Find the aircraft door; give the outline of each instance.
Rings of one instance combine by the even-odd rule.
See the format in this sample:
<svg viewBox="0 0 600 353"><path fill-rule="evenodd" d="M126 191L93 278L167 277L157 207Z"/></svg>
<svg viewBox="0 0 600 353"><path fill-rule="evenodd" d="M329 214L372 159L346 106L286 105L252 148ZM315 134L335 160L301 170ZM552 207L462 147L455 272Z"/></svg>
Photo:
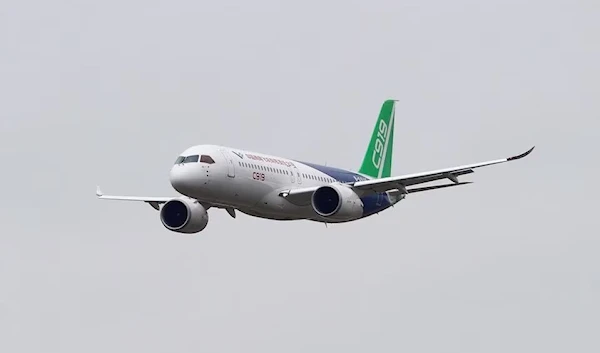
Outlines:
<svg viewBox="0 0 600 353"><path fill-rule="evenodd" d="M228 177L234 178L235 176L235 170L234 161L230 152L225 150L221 150L221 152L225 158L227 162L228 166Z"/></svg>

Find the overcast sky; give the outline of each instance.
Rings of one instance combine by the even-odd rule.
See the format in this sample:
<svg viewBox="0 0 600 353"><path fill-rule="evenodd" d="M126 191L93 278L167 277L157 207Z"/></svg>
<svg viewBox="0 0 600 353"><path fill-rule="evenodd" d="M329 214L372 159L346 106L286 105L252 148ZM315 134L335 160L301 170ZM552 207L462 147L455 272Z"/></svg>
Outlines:
<svg viewBox="0 0 600 353"><path fill-rule="evenodd" d="M201 352L598 352L600 348L600 242L598 214L600 79L600 6L598 1L266 1L4 1L0 6L0 191L0 351L10 353ZM506 157L538 146L525 160L478 170L465 178L475 185L411 195L391 210L358 222L329 226L307 222L278 223L241 215L233 220L224 210L212 210L206 231L193 236L167 232L149 205L96 200L94 193L97 183L109 194L173 196L167 172L179 153L193 144L214 143L357 170L362 159L381 103L388 98L399 98L392 173L401 174Z"/></svg>

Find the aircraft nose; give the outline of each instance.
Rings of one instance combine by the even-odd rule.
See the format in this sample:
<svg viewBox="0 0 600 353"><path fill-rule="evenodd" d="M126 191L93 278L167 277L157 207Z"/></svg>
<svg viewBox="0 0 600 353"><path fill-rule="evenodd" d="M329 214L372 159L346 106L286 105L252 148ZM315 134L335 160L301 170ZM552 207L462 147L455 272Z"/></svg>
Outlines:
<svg viewBox="0 0 600 353"><path fill-rule="evenodd" d="M193 179L194 181L192 170L183 165L176 165L171 169L170 176L170 182L173 188L180 193L189 197L189 193L192 192L193 186Z"/></svg>

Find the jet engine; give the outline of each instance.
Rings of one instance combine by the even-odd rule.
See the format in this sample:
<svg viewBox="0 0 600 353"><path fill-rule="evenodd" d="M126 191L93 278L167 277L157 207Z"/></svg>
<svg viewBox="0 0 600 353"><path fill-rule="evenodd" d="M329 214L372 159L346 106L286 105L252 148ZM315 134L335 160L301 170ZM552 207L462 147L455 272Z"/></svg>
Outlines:
<svg viewBox="0 0 600 353"><path fill-rule="evenodd" d="M160 211L160 218L163 225L169 230L180 233L197 233L201 231L207 226L209 218L206 208L195 200L180 198L182 199L174 199L169 201L164 204Z"/></svg>
<svg viewBox="0 0 600 353"><path fill-rule="evenodd" d="M361 218L363 210L363 204L359 196L349 187L342 185L327 185L319 188L312 194L311 203L314 210L320 216L336 221L346 221Z"/></svg>

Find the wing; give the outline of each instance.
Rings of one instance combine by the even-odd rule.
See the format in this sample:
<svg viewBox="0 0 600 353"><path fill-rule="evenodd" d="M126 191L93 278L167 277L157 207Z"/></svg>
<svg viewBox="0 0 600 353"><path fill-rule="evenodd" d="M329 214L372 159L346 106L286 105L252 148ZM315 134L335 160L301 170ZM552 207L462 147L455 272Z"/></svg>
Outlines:
<svg viewBox="0 0 600 353"><path fill-rule="evenodd" d="M159 210L159 204L165 203L175 198L176 197L146 197L128 196L124 196L104 195L100 189L100 187L97 187L96 194L99 199L115 200L126 201L132 201L145 202L151 205L154 209Z"/></svg>
<svg viewBox="0 0 600 353"><path fill-rule="evenodd" d="M410 186L449 178L453 183L458 184L458 176L473 173L474 169L487 166L503 163L520 159L525 157L531 153L535 146L524 153L511 157L483 162L460 166L413 174L408 175L391 177L355 182L350 184L354 189L361 190L369 190L375 192L381 192L396 188L402 189Z"/></svg>
<svg viewBox="0 0 600 353"><path fill-rule="evenodd" d="M382 178L347 183L353 190L361 195L392 190L398 190L403 193L410 193L426 191L453 186L463 185L467 183L460 183L457 177L468 174L473 173L476 168L517 160L525 157L531 153L535 146L524 153L511 157L466 165L407 175ZM281 193L280 196L288 199L294 203L306 203L312 194L318 187L305 188L288 190ZM452 180L453 184L438 186L424 187L408 189L406 188L414 185L426 183L446 179Z"/></svg>

